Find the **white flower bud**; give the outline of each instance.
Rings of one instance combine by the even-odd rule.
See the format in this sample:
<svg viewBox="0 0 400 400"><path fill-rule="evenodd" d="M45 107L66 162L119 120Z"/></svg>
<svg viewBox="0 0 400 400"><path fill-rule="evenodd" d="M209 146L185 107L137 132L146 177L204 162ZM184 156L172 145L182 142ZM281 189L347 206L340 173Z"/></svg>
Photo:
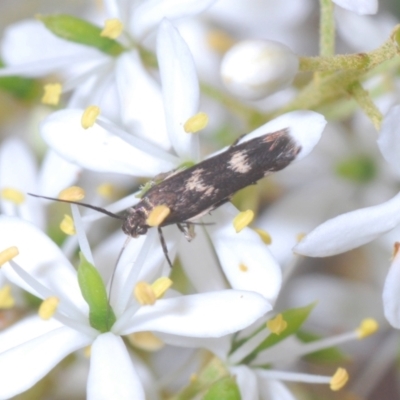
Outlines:
<svg viewBox="0 0 400 400"><path fill-rule="evenodd" d="M232 47L225 55L221 65L221 76L225 85L230 92L240 97L252 100L263 98L290 85L298 71L298 67L299 63L298 58L288 47L278 42L263 40L247 40L238 43Z"/></svg>

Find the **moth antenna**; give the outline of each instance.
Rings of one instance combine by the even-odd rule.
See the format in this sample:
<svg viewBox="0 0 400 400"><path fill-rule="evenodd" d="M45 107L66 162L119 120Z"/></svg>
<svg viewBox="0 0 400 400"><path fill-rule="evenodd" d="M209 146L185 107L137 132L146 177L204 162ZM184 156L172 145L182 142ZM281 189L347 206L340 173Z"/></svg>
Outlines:
<svg viewBox="0 0 400 400"><path fill-rule="evenodd" d="M165 240L164 236L160 227L157 227L158 231L161 245L165 256L170 267L172 270L172 264L169 257L168 252L168 251Z"/></svg>
<svg viewBox="0 0 400 400"><path fill-rule="evenodd" d="M27 194L29 195L37 198L41 198L49 200L71 204L74 204L82 206L99 212L109 216L113 218L121 220L125 220L125 218L106 210L106 209L92 205L85 203L78 202L70 200L67 200L50 197L28 193Z"/></svg>

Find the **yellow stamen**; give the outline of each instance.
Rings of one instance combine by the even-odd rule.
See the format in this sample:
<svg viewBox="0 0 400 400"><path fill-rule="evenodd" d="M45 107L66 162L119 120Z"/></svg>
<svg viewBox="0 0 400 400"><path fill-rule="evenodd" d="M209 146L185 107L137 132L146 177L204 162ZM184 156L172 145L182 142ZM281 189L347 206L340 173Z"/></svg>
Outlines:
<svg viewBox="0 0 400 400"><path fill-rule="evenodd" d="M211 49L212 49L222 54L226 52L229 48L233 46L234 42L233 38L223 31L215 29L208 33L207 38L207 42Z"/></svg>
<svg viewBox="0 0 400 400"><path fill-rule="evenodd" d="M172 285L173 281L167 277L161 277L155 281L151 286L155 295L157 299L161 298L165 293Z"/></svg>
<svg viewBox="0 0 400 400"><path fill-rule="evenodd" d="M371 318L367 318L369 319L364 319L361 323L359 327L356 331L357 335L359 339L362 339L369 336L373 334L378 330L379 326L376 320L375 320Z"/></svg>
<svg viewBox="0 0 400 400"><path fill-rule="evenodd" d="M287 323L283 318L282 314L278 314L276 317L268 321L267 322L267 328L273 333L277 335L280 335L287 327Z"/></svg>
<svg viewBox="0 0 400 400"><path fill-rule="evenodd" d="M108 37L106 38L114 39L118 38L121 34L123 30L123 25L122 23L119 19L115 18L113 19L109 19L105 21L105 26L101 33L100 34L101 37Z"/></svg>
<svg viewBox="0 0 400 400"><path fill-rule="evenodd" d="M132 345L140 349L147 351L157 351L164 347L164 342L160 339L150 332L136 332L128 335L128 339Z"/></svg>
<svg viewBox="0 0 400 400"><path fill-rule="evenodd" d="M241 263L239 266L240 271L245 272L249 271L248 270L248 267L245 265Z"/></svg>
<svg viewBox="0 0 400 400"><path fill-rule="evenodd" d="M261 229L257 228L254 229L254 230L260 237L265 244L270 245L272 243L272 239L269 233Z"/></svg>
<svg viewBox="0 0 400 400"><path fill-rule="evenodd" d="M86 346L83 350L84 357L89 358L90 358L91 354L91 345L87 345L89 346Z"/></svg>
<svg viewBox="0 0 400 400"><path fill-rule="evenodd" d="M164 221L170 213L170 208L165 205L159 205L154 207L152 211L150 213L146 221L146 224L151 227L160 226Z"/></svg>
<svg viewBox="0 0 400 400"><path fill-rule="evenodd" d="M7 284L3 286L0 290L0 309L8 309L12 308L15 304L15 300L12 295L11 288L11 286Z"/></svg>
<svg viewBox="0 0 400 400"><path fill-rule="evenodd" d="M58 198L62 200L76 201L80 201L81 200L85 197L85 193L83 189L77 186L72 186L63 190L59 193Z"/></svg>
<svg viewBox="0 0 400 400"><path fill-rule="evenodd" d="M115 190L114 186L110 183L104 183L100 185L99 185L96 190L99 195L106 198L110 198L115 191Z"/></svg>
<svg viewBox="0 0 400 400"><path fill-rule="evenodd" d="M62 85L59 83L56 83L52 84L46 84L44 87L44 93L41 100L43 104L52 105L57 105L59 102L62 91Z"/></svg>
<svg viewBox="0 0 400 400"><path fill-rule="evenodd" d="M16 189L7 187L9 188L3 188L0 193L1 197L4 199L14 203L18 205L23 203L25 200L25 195L20 191Z"/></svg>
<svg viewBox="0 0 400 400"><path fill-rule="evenodd" d="M189 379L191 383L193 383L197 381L198 379L198 375L195 373L193 373L191 374Z"/></svg>
<svg viewBox="0 0 400 400"><path fill-rule="evenodd" d="M207 126L208 122L208 116L205 112L200 112L195 115L191 117L186 121L184 125L184 129L186 133L195 133L203 129Z"/></svg>
<svg viewBox="0 0 400 400"><path fill-rule="evenodd" d="M60 224L60 230L66 234L71 236L76 234L76 232L73 219L72 218L70 215L65 214L63 219Z"/></svg>
<svg viewBox="0 0 400 400"><path fill-rule="evenodd" d="M155 304L157 298L151 285L150 285L146 282L141 281L137 283L134 289L134 294L138 302L142 305L151 305Z"/></svg>
<svg viewBox="0 0 400 400"><path fill-rule="evenodd" d="M15 257L19 254L19 251L17 247L13 246L12 246L0 252L0 266L4 265L5 263L9 261Z"/></svg>
<svg viewBox="0 0 400 400"><path fill-rule="evenodd" d="M84 129L87 129L93 126L96 121L97 117L99 116L101 111L99 107L97 106L94 105L87 107L84 112L81 119L81 124Z"/></svg>
<svg viewBox="0 0 400 400"><path fill-rule="evenodd" d="M344 368L338 368L336 372L331 379L330 383L330 387L332 391L337 391L341 389L347 382L349 378L349 376L347 372Z"/></svg>
<svg viewBox="0 0 400 400"><path fill-rule="evenodd" d="M254 218L254 212L251 210L247 210L242 212L241 212L234 218L233 223L235 229L237 233L238 233L252 222Z"/></svg>
<svg viewBox="0 0 400 400"><path fill-rule="evenodd" d="M39 317L43 319L44 320L49 320L55 313L57 309L58 305L60 301L57 297L53 296L52 296L42 301L38 311Z"/></svg>
<svg viewBox="0 0 400 400"><path fill-rule="evenodd" d="M304 238L306 235L306 233L301 233L303 232L299 233L296 235L296 241L299 242L304 239Z"/></svg>

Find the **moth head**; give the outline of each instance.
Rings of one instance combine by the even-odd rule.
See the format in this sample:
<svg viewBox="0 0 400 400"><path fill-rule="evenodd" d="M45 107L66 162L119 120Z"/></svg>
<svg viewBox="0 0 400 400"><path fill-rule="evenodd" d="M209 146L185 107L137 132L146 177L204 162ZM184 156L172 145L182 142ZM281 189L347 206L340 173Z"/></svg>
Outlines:
<svg viewBox="0 0 400 400"><path fill-rule="evenodd" d="M127 210L127 214L124 222L122 226L122 229L124 233L134 238L139 237L137 236L146 234L149 227L146 223L147 216L146 212L140 209L131 208Z"/></svg>

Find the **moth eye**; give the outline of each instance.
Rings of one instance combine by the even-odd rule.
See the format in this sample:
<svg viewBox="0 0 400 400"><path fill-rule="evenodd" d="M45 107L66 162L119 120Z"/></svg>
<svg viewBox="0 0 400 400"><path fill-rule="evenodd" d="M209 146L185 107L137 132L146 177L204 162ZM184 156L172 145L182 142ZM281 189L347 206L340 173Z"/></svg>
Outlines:
<svg viewBox="0 0 400 400"><path fill-rule="evenodd" d="M138 226L136 230L136 233L139 235L143 235L147 233L148 228L145 226Z"/></svg>

